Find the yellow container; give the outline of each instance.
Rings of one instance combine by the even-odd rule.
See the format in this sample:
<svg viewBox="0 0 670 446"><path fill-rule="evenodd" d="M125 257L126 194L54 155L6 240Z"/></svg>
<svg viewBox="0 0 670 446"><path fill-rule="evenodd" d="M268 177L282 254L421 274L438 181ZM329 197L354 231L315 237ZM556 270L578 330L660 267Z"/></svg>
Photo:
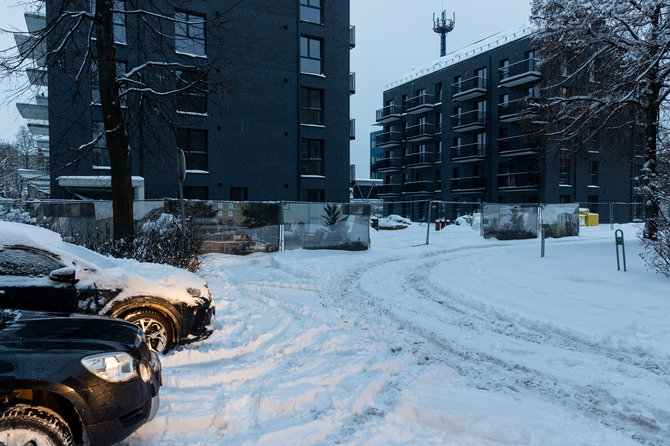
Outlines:
<svg viewBox="0 0 670 446"><path fill-rule="evenodd" d="M594 214L588 213L590 214L586 215L585 222L586 220L586 226L598 226L599 222L599 214Z"/></svg>

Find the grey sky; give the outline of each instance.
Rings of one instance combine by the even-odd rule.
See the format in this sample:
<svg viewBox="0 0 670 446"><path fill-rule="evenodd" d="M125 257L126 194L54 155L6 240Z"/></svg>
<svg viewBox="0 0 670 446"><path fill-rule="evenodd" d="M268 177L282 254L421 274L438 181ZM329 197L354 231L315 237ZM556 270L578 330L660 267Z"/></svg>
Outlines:
<svg viewBox="0 0 670 446"><path fill-rule="evenodd" d="M357 177L364 178L369 175L369 132L378 128L374 125L376 109L382 107L382 93L385 85L401 78L413 68L439 58L439 38L432 30L432 14L446 9L449 15L456 12L456 28L447 38L447 52L455 50L494 33L526 22L530 9L530 0L351 0L351 24L356 25L356 47L351 52L351 70L356 72L356 94L351 97L351 116L356 119L356 140L351 143L351 162L357 165ZM19 127L25 123L19 115L13 103L7 104L3 102L0 106L0 139L12 140ZM25 29L22 7L15 6L8 0L0 0L0 28L16 28ZM0 48L4 49L14 44L10 35L0 35ZM4 83L0 87L0 93L4 98L13 86Z"/></svg>

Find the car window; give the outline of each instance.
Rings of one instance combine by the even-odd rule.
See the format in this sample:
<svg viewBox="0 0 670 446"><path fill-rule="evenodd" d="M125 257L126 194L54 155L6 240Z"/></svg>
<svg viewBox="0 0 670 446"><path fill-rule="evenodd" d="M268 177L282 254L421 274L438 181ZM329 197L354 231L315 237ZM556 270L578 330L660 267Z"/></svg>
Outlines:
<svg viewBox="0 0 670 446"><path fill-rule="evenodd" d="M63 266L56 260L43 253L31 250L17 249L6 249L0 252L0 275L33 276L48 276L52 270L61 268Z"/></svg>

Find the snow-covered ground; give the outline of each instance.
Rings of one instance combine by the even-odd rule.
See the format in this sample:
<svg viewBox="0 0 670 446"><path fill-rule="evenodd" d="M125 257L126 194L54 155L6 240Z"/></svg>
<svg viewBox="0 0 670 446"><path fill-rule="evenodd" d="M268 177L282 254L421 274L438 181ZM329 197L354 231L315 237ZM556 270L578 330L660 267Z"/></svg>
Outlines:
<svg viewBox="0 0 670 446"><path fill-rule="evenodd" d="M200 273L209 283L217 305L214 334L207 340L183 347L163 358L164 382L158 416L126 441L130 445L286 445L309 444L387 445L400 444L453 445L670 445L670 280L643 269L634 225L625 225L628 272L617 272L614 237L608 226L583 228L580 237L546 241L546 257L541 260L539 240L509 241L484 240L471 228L451 226L437 233L431 230L431 245L412 246L425 237L426 226L413 225L403 231L372 232L372 248L365 252L312 251L302 250L242 257L210 255Z"/></svg>

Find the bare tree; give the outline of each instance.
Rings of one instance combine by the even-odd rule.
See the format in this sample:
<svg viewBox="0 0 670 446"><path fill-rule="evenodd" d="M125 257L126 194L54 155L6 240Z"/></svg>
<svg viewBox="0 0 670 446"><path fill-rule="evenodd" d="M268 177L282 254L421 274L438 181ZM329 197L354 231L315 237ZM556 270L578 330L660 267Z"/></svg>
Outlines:
<svg viewBox="0 0 670 446"><path fill-rule="evenodd" d="M39 152L35 141L30 131L24 126L16 133L14 146L21 159L20 167L26 169L39 168Z"/></svg>
<svg viewBox="0 0 670 446"><path fill-rule="evenodd" d="M19 153L14 146L6 142L0 141L0 197L12 199L19 198L20 192L20 179L18 173L18 169L21 161Z"/></svg>
<svg viewBox="0 0 670 446"><path fill-rule="evenodd" d="M46 27L30 35L22 51L17 54L17 47L4 52L0 65L5 74L16 74L29 68L29 57L42 58L49 70L58 67L60 79L71 81L73 93L93 82L97 85L104 129L74 149L75 155L73 162L81 161L100 141L105 141L109 157L113 203L114 240L131 240L133 236L133 192L131 180L131 150L129 146L130 135L141 130L142 122L137 116L130 116L128 104L136 104L134 112L149 111L155 117L161 117L169 128L175 121L174 101L185 95L221 92L226 86L220 73L223 62L209 57L194 57L185 62L174 57L175 47L193 37L198 50L205 50L204 29L222 25L225 14L240 1L230 3L227 9L210 18L175 12L190 2L184 0L51 0L40 6L46 9ZM135 37L152 40L157 43L139 55L136 66L120 65L117 55L117 39L126 39L126 24L132 22L138 30ZM202 34L202 43L190 33Z"/></svg>
<svg viewBox="0 0 670 446"><path fill-rule="evenodd" d="M663 130L661 108L670 93L670 3L662 0L533 0L531 20L537 29L537 42L543 59L545 79L543 98L533 104L537 112L536 122L548 129L547 134L564 144L572 143L572 147L588 147L585 143L604 129L619 138L623 134L639 131L644 135L644 166L639 178L640 192L644 195L646 219L643 237L654 240L657 236L660 198L664 195L659 181L662 176L658 169L659 136Z"/></svg>

